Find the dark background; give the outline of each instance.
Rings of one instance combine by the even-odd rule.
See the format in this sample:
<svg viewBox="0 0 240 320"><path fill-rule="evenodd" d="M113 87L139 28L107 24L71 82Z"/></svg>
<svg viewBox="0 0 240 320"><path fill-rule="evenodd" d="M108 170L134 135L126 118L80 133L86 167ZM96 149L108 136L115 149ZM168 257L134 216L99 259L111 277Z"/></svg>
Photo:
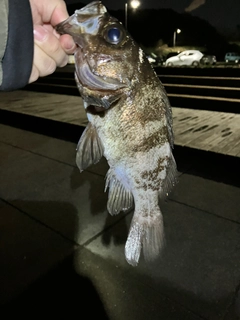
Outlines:
<svg viewBox="0 0 240 320"><path fill-rule="evenodd" d="M149 48L153 51L157 52L159 47L163 45L171 48L173 44L173 33L177 28L181 28L181 32L177 37L177 46L192 46L201 47L202 52L216 55L218 60L223 60L225 53L231 51L239 51L240 37L240 22L237 17L240 11L240 0L232 0L227 1L219 0L185 0L181 1L177 0L165 0L157 1L141 0L141 5L136 11L128 7L128 30L134 38L144 49ZM110 13L124 23L125 19L125 0L113 1L107 0L101 2L106 6ZM86 0L79 1L73 0L66 0L68 9L70 16L76 10L91 2Z"/></svg>

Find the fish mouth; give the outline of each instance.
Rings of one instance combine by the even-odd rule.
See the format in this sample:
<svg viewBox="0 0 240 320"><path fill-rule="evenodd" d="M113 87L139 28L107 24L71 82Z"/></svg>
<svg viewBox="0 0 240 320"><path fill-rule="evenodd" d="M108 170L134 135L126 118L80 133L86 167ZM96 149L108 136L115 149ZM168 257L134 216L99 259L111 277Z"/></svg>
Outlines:
<svg viewBox="0 0 240 320"><path fill-rule="evenodd" d="M111 56L107 55L98 55L94 57L90 52L86 51L79 46L75 53L75 68L77 77L76 81L81 83L81 85L90 89L90 90L105 91L115 91L122 88L126 87L126 84L115 78L99 74L96 70L103 65L107 66L107 64L111 62Z"/></svg>
<svg viewBox="0 0 240 320"><path fill-rule="evenodd" d="M108 77L104 77L93 72L90 67L87 61L82 61L78 67L77 65L76 71L78 80L82 85L87 87L91 90L104 91L116 91L119 89L126 87L126 85L122 83L117 79L112 78Z"/></svg>
<svg viewBox="0 0 240 320"><path fill-rule="evenodd" d="M81 51L75 54L76 62L76 66L75 79L77 83L80 93L83 99L86 103L85 109L91 113L97 114L109 109L112 104L118 100L119 100L122 95L123 91L122 89L126 88L128 86L126 84L121 82L117 79L100 75L93 71L85 57L87 56ZM108 57L104 56L103 62L107 63ZM98 60L99 65L102 64Z"/></svg>

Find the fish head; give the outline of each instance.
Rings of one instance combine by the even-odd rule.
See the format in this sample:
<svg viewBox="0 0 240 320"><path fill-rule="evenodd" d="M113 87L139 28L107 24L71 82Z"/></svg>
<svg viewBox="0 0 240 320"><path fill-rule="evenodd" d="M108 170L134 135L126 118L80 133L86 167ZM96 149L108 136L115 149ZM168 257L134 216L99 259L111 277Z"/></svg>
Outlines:
<svg viewBox="0 0 240 320"><path fill-rule="evenodd" d="M122 24L115 18L110 15L100 1L94 1L76 12L66 20L56 26L56 30L61 34L70 34L77 46L75 53L75 67L76 69L75 76L81 96L85 102L93 104L93 102L98 106L106 109L110 107L112 103L121 98L121 96L130 90L136 79L136 70L143 61L144 54L137 44L136 44Z"/></svg>

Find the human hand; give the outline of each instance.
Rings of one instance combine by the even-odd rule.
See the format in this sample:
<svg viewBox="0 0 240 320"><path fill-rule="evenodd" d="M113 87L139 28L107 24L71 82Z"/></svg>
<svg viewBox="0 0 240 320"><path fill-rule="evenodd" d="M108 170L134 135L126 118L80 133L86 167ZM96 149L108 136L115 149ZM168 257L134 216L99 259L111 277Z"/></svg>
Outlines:
<svg viewBox="0 0 240 320"><path fill-rule="evenodd" d="M68 55L74 52L76 47L70 35L60 35L55 31L54 26L68 18L68 14L66 8L66 3L62 0L29 0L32 12L34 32L34 54L32 71L29 79L29 83L36 81L39 77L48 75L54 72L57 67L62 67L66 65L68 61Z"/></svg>

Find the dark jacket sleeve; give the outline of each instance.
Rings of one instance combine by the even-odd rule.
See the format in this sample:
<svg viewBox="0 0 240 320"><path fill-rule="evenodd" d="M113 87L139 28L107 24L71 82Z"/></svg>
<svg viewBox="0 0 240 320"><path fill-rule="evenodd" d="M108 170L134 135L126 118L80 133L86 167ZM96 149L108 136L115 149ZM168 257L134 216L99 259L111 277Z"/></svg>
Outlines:
<svg viewBox="0 0 240 320"><path fill-rule="evenodd" d="M33 60L33 50L34 46L33 37L33 27L31 10L29 0L8 0L8 18L7 27L8 25L7 40L1 64L2 72L2 82L0 82L0 91L9 91L18 89L24 87L28 82L31 72Z"/></svg>

